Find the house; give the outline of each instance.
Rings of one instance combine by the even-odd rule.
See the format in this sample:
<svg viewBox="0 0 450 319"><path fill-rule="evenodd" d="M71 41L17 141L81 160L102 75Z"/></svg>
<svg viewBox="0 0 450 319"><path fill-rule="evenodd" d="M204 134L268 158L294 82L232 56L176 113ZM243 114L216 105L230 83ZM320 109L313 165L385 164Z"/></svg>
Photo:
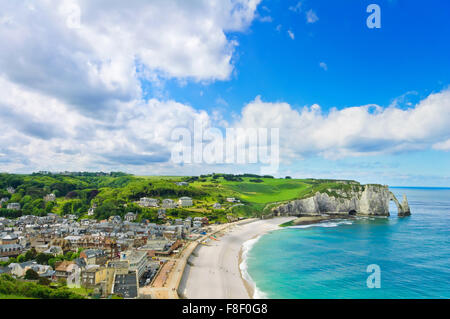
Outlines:
<svg viewBox="0 0 450 319"><path fill-rule="evenodd" d="M121 252L120 255L120 260L123 261L128 261L129 263L129 267L130 271L136 271L137 273L138 279L141 278L146 269L149 264L149 263L146 251L130 250L126 250L128 251Z"/></svg>
<svg viewBox="0 0 450 319"><path fill-rule="evenodd" d="M55 278L58 279L65 279L67 280L70 275L74 272L74 268L76 268L76 265L74 261L63 261L56 264L55 265Z"/></svg>
<svg viewBox="0 0 450 319"><path fill-rule="evenodd" d="M172 209L176 207L176 204L174 200L170 199L164 199L162 202L162 207L168 209Z"/></svg>
<svg viewBox="0 0 450 319"><path fill-rule="evenodd" d="M51 266L47 265L42 265L35 263L34 263L28 268L33 270L41 276L42 275L47 273L48 272L52 272L52 270Z"/></svg>
<svg viewBox="0 0 450 319"><path fill-rule="evenodd" d="M9 234L1 238L0 242L2 245L17 244L18 244L19 240L17 235L13 234Z"/></svg>
<svg viewBox="0 0 450 319"><path fill-rule="evenodd" d="M16 276L17 277L23 277L28 269L30 269L32 265L34 265L37 263L34 261L26 261L28 262L18 263L12 263L8 266L11 270L11 274Z"/></svg>
<svg viewBox="0 0 450 319"><path fill-rule="evenodd" d="M102 267L98 265L88 265L81 273L81 286L85 288L89 288L91 289L96 287L100 285L102 282L106 281L107 275L107 269L106 267Z"/></svg>
<svg viewBox="0 0 450 319"><path fill-rule="evenodd" d="M7 209L10 210L19 210L21 209L21 205L18 203L11 203L7 204Z"/></svg>
<svg viewBox="0 0 450 319"><path fill-rule="evenodd" d="M67 286L70 288L80 288L81 286L81 274L83 270L87 267L85 260L81 258L76 258L73 262L67 269L71 272L68 274L67 281Z"/></svg>
<svg viewBox="0 0 450 319"><path fill-rule="evenodd" d="M161 209L159 210L158 211L158 219L165 219L166 217L166 211L165 209Z"/></svg>
<svg viewBox="0 0 450 319"><path fill-rule="evenodd" d="M50 254L54 256L61 255L64 253L61 247L57 246L52 246L43 252L46 254Z"/></svg>
<svg viewBox="0 0 450 319"><path fill-rule="evenodd" d="M184 207L188 207L193 206L193 202L192 198L188 197L181 197L178 201L179 206Z"/></svg>
<svg viewBox="0 0 450 319"><path fill-rule="evenodd" d="M226 201L232 203L238 203L241 201L236 199L237 198L229 197L231 198L227 198Z"/></svg>
<svg viewBox="0 0 450 319"><path fill-rule="evenodd" d="M80 258L83 258L86 262L87 265L104 265L106 262L108 258L104 250L98 249L86 249L88 250L83 250L80 254Z"/></svg>
<svg viewBox="0 0 450 319"><path fill-rule="evenodd" d="M139 202L138 201L139 206L144 207L158 207L159 200L151 198L144 197L142 198L141 198Z"/></svg>
<svg viewBox="0 0 450 319"><path fill-rule="evenodd" d="M45 202L55 201L56 199L56 195L52 193L50 194L49 194L45 196L43 197L45 198L43 198Z"/></svg>
<svg viewBox="0 0 450 319"><path fill-rule="evenodd" d="M122 218L120 216L116 215L117 216L111 216L109 219L109 221L113 222L111 223L120 224L122 222Z"/></svg>
<svg viewBox="0 0 450 319"><path fill-rule="evenodd" d="M21 245L17 244L7 244L3 245L4 244L0 245L0 257L16 257L22 253L23 249L23 248Z"/></svg>
<svg viewBox="0 0 450 319"><path fill-rule="evenodd" d="M125 220L129 222L132 222L136 220L137 219L137 215L136 213L128 212L124 217Z"/></svg>
<svg viewBox="0 0 450 319"><path fill-rule="evenodd" d="M97 206L95 203L88 209L88 216L94 216L95 208L96 210Z"/></svg>
<svg viewBox="0 0 450 319"><path fill-rule="evenodd" d="M220 203L217 203L213 204L213 209L221 209L222 207Z"/></svg>
<svg viewBox="0 0 450 319"><path fill-rule="evenodd" d="M9 194L14 194L15 193L15 189L13 187L9 187L8 186L7 191Z"/></svg>
<svg viewBox="0 0 450 319"><path fill-rule="evenodd" d="M184 186L184 187L189 185L189 183L187 182L176 182L176 185L179 186Z"/></svg>
<svg viewBox="0 0 450 319"><path fill-rule="evenodd" d="M193 228L201 228L203 225L201 221L194 221L193 224Z"/></svg>

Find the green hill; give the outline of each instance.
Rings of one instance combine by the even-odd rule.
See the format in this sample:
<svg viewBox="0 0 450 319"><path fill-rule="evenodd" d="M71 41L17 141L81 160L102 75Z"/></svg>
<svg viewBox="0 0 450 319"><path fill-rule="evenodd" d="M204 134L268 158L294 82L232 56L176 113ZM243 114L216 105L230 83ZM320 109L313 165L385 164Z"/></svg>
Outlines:
<svg viewBox="0 0 450 319"><path fill-rule="evenodd" d="M260 176L252 174L235 175L229 174L213 174L197 176L135 176L123 173L86 173L42 174L36 173L30 175L0 174L0 198L8 199L0 210L0 216L12 218L30 214L42 216L52 212L61 215L74 214L81 218L87 218L86 213L91 206L96 205L95 215L88 218L105 219L114 215L124 216L128 211L137 212L140 220L147 219L153 222L163 222L158 219L157 208L143 208L135 203L142 197L150 197L160 199L170 198L175 200L184 196L193 197L194 207L171 209L167 210L168 218L184 218L188 216L206 216L213 221L225 222L227 215L250 217L259 216L269 211L270 207L279 203L311 196L317 191L326 192L336 196L335 189L344 190L362 186L358 183L353 181L322 180L312 179L277 179L270 176ZM7 203L17 202L21 204L21 211L5 210ZM42 197L51 193L56 194L56 202L45 202ZM214 203L221 203L221 209L213 209ZM235 198L238 202L229 202L226 198ZM7 192L9 187L14 187L14 193ZM178 182L187 182L189 185L177 185Z"/></svg>

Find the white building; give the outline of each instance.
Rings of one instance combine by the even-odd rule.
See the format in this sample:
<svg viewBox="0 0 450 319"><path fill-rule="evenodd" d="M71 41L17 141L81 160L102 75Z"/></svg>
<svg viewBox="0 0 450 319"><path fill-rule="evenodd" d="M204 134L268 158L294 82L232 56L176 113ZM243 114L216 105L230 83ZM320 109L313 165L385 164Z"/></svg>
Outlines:
<svg viewBox="0 0 450 319"><path fill-rule="evenodd" d="M132 222L136 220L137 218L137 214L130 212L128 212L124 217L125 220L129 222Z"/></svg>
<svg viewBox="0 0 450 319"><path fill-rule="evenodd" d="M193 206L193 202L192 198L188 197L181 197L178 201L179 206L184 207L188 207Z"/></svg>
<svg viewBox="0 0 450 319"><path fill-rule="evenodd" d="M136 271L139 279L140 278L141 278L146 269L149 264L147 253L146 251L130 250L128 250L120 253L120 260L123 261L128 261L130 266L130 271Z"/></svg>
<svg viewBox="0 0 450 319"><path fill-rule="evenodd" d="M45 196L44 197L44 201L46 202L55 201L56 199L56 198L55 194L51 193L52 194L49 194Z"/></svg>
<svg viewBox="0 0 450 319"><path fill-rule="evenodd" d="M170 199L164 199L162 202L162 207L168 209L172 209L176 207L176 204L174 200Z"/></svg>
<svg viewBox="0 0 450 319"><path fill-rule="evenodd" d="M187 186L190 184L186 182L177 182L176 185L179 186Z"/></svg>
<svg viewBox="0 0 450 319"><path fill-rule="evenodd" d="M21 205L18 203L10 203L7 205L7 209L12 210L19 210L21 209Z"/></svg>
<svg viewBox="0 0 450 319"><path fill-rule="evenodd" d="M142 198L141 198L138 204L142 207L158 207L159 200L151 198L144 197Z"/></svg>
<svg viewBox="0 0 450 319"><path fill-rule="evenodd" d="M214 209L221 209L222 207L220 203L215 203L213 206Z"/></svg>

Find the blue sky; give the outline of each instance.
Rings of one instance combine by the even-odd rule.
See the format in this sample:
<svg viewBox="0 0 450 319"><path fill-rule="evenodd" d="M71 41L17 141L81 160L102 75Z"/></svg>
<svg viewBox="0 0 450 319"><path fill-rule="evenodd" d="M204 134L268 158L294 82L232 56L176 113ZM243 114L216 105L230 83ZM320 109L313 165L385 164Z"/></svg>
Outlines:
<svg viewBox="0 0 450 319"><path fill-rule="evenodd" d="M269 0L177 1L132 1L126 6L118 1L106 5L105 1L68 0L63 2L31 2L15 3L0 1L0 41L10 44L0 54L0 91L9 96L0 105L0 119L4 124L0 130L0 171L25 172L40 170L122 170L139 174L197 174L211 172L258 172L259 165L174 165L170 162L171 134L176 127L191 127L194 120L200 119L209 125L221 128L239 126L280 127L281 165L278 176L337 178L355 179L365 183L380 183L398 186L450 186L450 23L448 19L450 4L445 1L379 0L375 1ZM373 2L381 7L381 29L368 29L366 7Z"/></svg>
<svg viewBox="0 0 450 319"><path fill-rule="evenodd" d="M191 82L181 87L176 79L167 85L168 96L201 108L210 109L222 106L217 100L222 99L236 112L257 95L271 101L281 101L300 106L317 103L325 109L333 107L341 108L372 103L387 106L396 98L410 92L416 92L410 98L414 101L447 87L450 80L450 40L450 24L448 20L450 4L440 1L423 2L419 1L378 1L382 11L382 29L369 29L366 25L366 6L374 1L301 1L301 12L290 11L289 6L295 6L298 1L281 1L265 0L259 7L266 7L269 11L260 8L258 12L263 17L271 17L272 22L262 22L256 19L249 30L244 33L228 34L232 38L236 38L239 44L235 58L235 70L230 81L220 81L207 85ZM316 23L306 23L305 13L308 9L315 11L319 19ZM320 62L327 63L327 72L319 67ZM289 29L296 35L292 41L287 33ZM280 31L275 30L280 25Z"/></svg>
<svg viewBox="0 0 450 319"><path fill-rule="evenodd" d="M228 116L233 112L238 114L242 107L259 95L265 100L286 102L296 107L318 103L325 111L333 107L341 109L351 106L374 104L386 107L398 99L400 108L407 108L434 92L438 92L448 87L450 80L450 23L448 19L450 4L442 1L432 1L425 3L420 1L285 1L266 0L262 2L258 11L261 18L270 17L270 22L256 20L248 32L228 35L240 42L235 60L236 69L229 81L220 81L210 84L192 82L180 84L176 79L167 84L167 97L207 110L227 110ZM427 150L381 156L333 161L314 158L305 160L291 169L292 174L300 173L307 174L306 167L313 171L315 176L325 177L337 171L343 171L338 177L352 178L353 172L348 172L354 165L368 171L368 177L360 176L365 181L389 182L398 185L449 185L450 153ZM377 3L381 6L382 29L369 29L366 25L366 7L372 3ZM312 9L320 19L314 23L307 23L305 14ZM300 11L288 10L300 3ZM381 171L392 176L375 177ZM288 30L294 33L294 40L289 37ZM320 67L320 63L326 63L326 70Z"/></svg>

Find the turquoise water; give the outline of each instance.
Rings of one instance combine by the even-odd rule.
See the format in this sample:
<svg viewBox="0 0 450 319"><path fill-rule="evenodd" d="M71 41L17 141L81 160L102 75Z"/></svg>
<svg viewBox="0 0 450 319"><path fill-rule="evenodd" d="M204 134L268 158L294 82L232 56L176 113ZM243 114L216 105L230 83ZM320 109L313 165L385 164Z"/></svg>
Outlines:
<svg viewBox="0 0 450 319"><path fill-rule="evenodd" d="M350 221L327 222L316 225L300 226L274 231L261 237L247 253L247 270L257 288L257 297L280 298L450 298L450 189L390 188L399 199L404 192L408 197L412 213L410 217L398 218L395 206L391 207L391 218L366 218ZM380 279L381 287L369 289L366 282L370 273L366 273L367 265L375 264L380 267Z"/></svg>

